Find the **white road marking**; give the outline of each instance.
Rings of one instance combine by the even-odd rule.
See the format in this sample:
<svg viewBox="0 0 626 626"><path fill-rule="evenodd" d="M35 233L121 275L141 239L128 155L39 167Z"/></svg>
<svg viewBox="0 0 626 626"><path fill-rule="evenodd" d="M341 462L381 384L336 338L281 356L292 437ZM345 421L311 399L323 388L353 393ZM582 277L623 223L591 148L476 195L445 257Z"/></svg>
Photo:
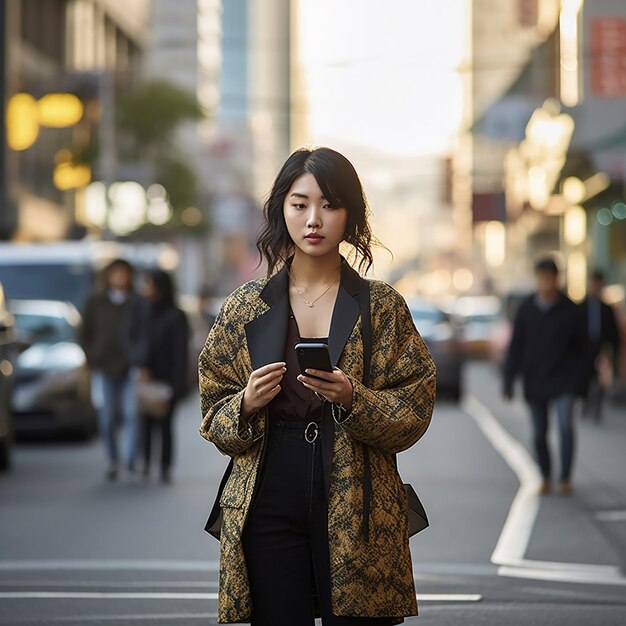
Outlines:
<svg viewBox="0 0 626 626"><path fill-rule="evenodd" d="M165 592L110 592L50 591L18 591L14 592L0 592L0 599L49 599L53 600L64 599L75 599L82 600L86 599L107 600L115 599L126 600L218 600L218 593L187 593ZM418 594L419 602L477 602L483 599L481 594Z"/></svg>
<svg viewBox="0 0 626 626"><path fill-rule="evenodd" d="M87 588L91 587L102 588L133 588L156 589L162 588L167 589L181 588L186 589L193 589L197 588L201 589L214 588L218 588L218 581L125 581L121 582L96 580L90 581L60 581L38 580L33 581L15 580L0 580L0 588L16 588L20 589L31 588Z"/></svg>
<svg viewBox="0 0 626 626"><path fill-rule="evenodd" d="M617 522L626 521L626 510L617 510L615 511L606 511L598 512L595 516L597 520L605 522Z"/></svg>
<svg viewBox="0 0 626 626"><path fill-rule="evenodd" d="M417 594L418 602L478 602L482 600L482 594Z"/></svg>
<svg viewBox="0 0 626 626"><path fill-rule="evenodd" d="M540 498L538 494L541 478L536 464L524 446L508 433L489 409L474 397L470 396L462 402L462 408L474 419L486 438L507 463L519 480L520 486L514 498L491 559L493 563L499 565L498 575L522 578L589 584L626 585L626 579L618 567L614 566L543 561L532 561L524 558L533 530L539 508Z"/></svg>
<svg viewBox="0 0 626 626"><path fill-rule="evenodd" d="M58 571L67 570L88 571L95 570L104 571L108 570L121 571L179 571L190 572L194 571L213 572L219 571L219 561L144 560L104 560L8 560L0 561L0 571Z"/></svg>
<svg viewBox="0 0 626 626"><path fill-rule="evenodd" d="M192 619L197 620L215 619L218 617L217 613L177 613L155 614L114 614L108 613L105 615L96 615L92 614L88 615L55 617L46 617L46 623L60 623L64 624L71 623L76 623L83 624L89 622L96 622L141 621L152 623L160 621L167 621L171 623L174 620L188 620ZM32 624L32 620L26 619L15 621L15 625L24 621Z"/></svg>
<svg viewBox="0 0 626 626"><path fill-rule="evenodd" d="M217 600L219 595L215 592L203 593L197 593L189 592L185 593L169 592L92 592L70 591L17 591L15 592L0 592L0 599L92 599L159 600Z"/></svg>

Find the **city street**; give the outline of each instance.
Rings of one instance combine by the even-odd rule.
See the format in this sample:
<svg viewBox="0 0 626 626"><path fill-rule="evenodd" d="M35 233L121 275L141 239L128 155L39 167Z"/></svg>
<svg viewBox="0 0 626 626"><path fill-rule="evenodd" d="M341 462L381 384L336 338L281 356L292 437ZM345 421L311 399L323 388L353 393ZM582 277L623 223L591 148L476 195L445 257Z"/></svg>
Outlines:
<svg viewBox="0 0 626 626"><path fill-rule="evenodd" d="M588 625L616 626L626 624L626 411L612 408L601 425L580 421L574 496L550 495L539 500L534 494L535 471L526 453L527 426L525 407L519 398L506 405L499 397L500 384L490 364L472 364L467 373L467 395L461 406L439 401L431 428L422 441L398 458L403 478L414 485L429 512L431 527L411 540L421 615L419 625ZM177 418L177 462L172 484L105 483L101 444L39 443L19 444L12 473L0 476L0 623L5 625L80 624L170 624L177 625L216 624L218 543L202 531L226 460L196 433L200 418L195 395L181 405Z"/></svg>

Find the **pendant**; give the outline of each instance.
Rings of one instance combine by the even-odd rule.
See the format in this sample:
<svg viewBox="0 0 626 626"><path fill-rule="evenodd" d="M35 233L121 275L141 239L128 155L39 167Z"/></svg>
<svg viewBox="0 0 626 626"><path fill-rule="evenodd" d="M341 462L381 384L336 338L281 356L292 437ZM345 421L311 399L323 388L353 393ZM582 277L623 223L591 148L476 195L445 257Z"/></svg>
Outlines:
<svg viewBox="0 0 626 626"><path fill-rule="evenodd" d="M310 303L305 301L305 302L309 308L314 308L314 303Z"/></svg>

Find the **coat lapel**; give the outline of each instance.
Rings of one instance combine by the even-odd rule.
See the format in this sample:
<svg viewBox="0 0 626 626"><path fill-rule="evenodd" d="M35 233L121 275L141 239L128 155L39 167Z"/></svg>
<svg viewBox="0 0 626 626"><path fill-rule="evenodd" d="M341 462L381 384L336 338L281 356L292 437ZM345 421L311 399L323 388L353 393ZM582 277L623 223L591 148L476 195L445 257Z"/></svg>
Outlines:
<svg viewBox="0 0 626 626"><path fill-rule="evenodd" d="M360 308L358 299L360 276L345 261L342 266L341 282L331 320L330 332L328 345L332 363L336 366L358 319L360 314Z"/></svg>
<svg viewBox="0 0 626 626"><path fill-rule="evenodd" d="M288 275L286 266L269 280L259 296L271 307L266 312L246 324L245 329L249 353L253 370L257 369L270 363L282 361L284 357L289 308L288 289Z"/></svg>

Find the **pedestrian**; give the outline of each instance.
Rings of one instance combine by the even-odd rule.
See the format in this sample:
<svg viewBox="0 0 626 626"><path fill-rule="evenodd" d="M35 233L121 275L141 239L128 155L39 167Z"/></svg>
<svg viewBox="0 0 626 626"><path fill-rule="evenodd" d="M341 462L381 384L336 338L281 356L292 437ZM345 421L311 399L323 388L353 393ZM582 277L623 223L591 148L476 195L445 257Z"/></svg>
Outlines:
<svg viewBox="0 0 626 626"><path fill-rule="evenodd" d="M558 268L553 258L544 258L535 265L536 292L521 303L515 318L512 337L504 366L504 395L508 400L513 397L514 380L519 373L523 381L525 398L529 406L532 422L534 447L543 480L540 490L541 495L551 491L551 460L547 442L548 415L551 404L555 406L558 424L561 460L559 491L564 495L571 494L571 480L575 438L573 412L575 397L580 385L584 339L579 308L560 289Z"/></svg>
<svg viewBox="0 0 626 626"><path fill-rule="evenodd" d="M604 395L604 382L599 379L599 362L602 357L607 356L614 375L619 372L619 331L614 312L611 306L602 301L602 294L605 284L604 273L596 269L590 276L587 296L581 305L584 327L586 331L585 372L585 401L583 407L583 415L592 417L597 424L602 419Z"/></svg>
<svg viewBox="0 0 626 626"><path fill-rule="evenodd" d="M146 358L140 371L140 378L144 381L157 381L165 383L171 388L172 395L165 412L158 417L142 414L143 476L147 479L150 473L153 434L159 432L161 444L160 467L160 479L162 483L170 483L173 454L173 419L177 403L188 391L188 323L184 312L176 306L173 281L168 273L158 268L145 273L144 295L148 302L147 326L148 332L148 346Z"/></svg>
<svg viewBox="0 0 626 626"><path fill-rule="evenodd" d="M143 358L144 336L141 326L137 321L141 313L140 297L133 290L134 269L126 260L116 259L105 268L103 286L87 298L78 339L86 355L87 363L91 370L93 394L98 412L99 429L105 446L108 462L107 479L118 480L120 468L116 423L119 411L124 430L122 459L124 467L130 475L134 476L137 445L137 405L135 389L136 365Z"/></svg>
<svg viewBox="0 0 626 626"><path fill-rule="evenodd" d="M415 328L403 297L381 281L365 281L339 253L340 244L351 248L360 270L368 271L372 263L372 239L365 196L356 171L346 158L328 147L294 152L282 167L265 206L265 224L256 246L267 263L267 277L244 284L226 299L198 360L203 421L199 433L232 459L232 471L222 493L221 558L219 596L219 622L231 623L251 621L252 626L312 626L317 613L325 626L400 624L404 617L418 614L408 538L408 510L405 492L395 464L395 454L412 446L425 432L431 419L435 392L435 369L427 348ZM312 341L327 344L334 370L300 373L293 344ZM371 327L370 383L364 385L365 320ZM371 304L362 312L368 284Z"/></svg>
<svg viewBox="0 0 626 626"><path fill-rule="evenodd" d="M203 286L198 295L198 307L201 319L202 319L208 332L212 326L216 319L215 310L215 291L210 285Z"/></svg>

